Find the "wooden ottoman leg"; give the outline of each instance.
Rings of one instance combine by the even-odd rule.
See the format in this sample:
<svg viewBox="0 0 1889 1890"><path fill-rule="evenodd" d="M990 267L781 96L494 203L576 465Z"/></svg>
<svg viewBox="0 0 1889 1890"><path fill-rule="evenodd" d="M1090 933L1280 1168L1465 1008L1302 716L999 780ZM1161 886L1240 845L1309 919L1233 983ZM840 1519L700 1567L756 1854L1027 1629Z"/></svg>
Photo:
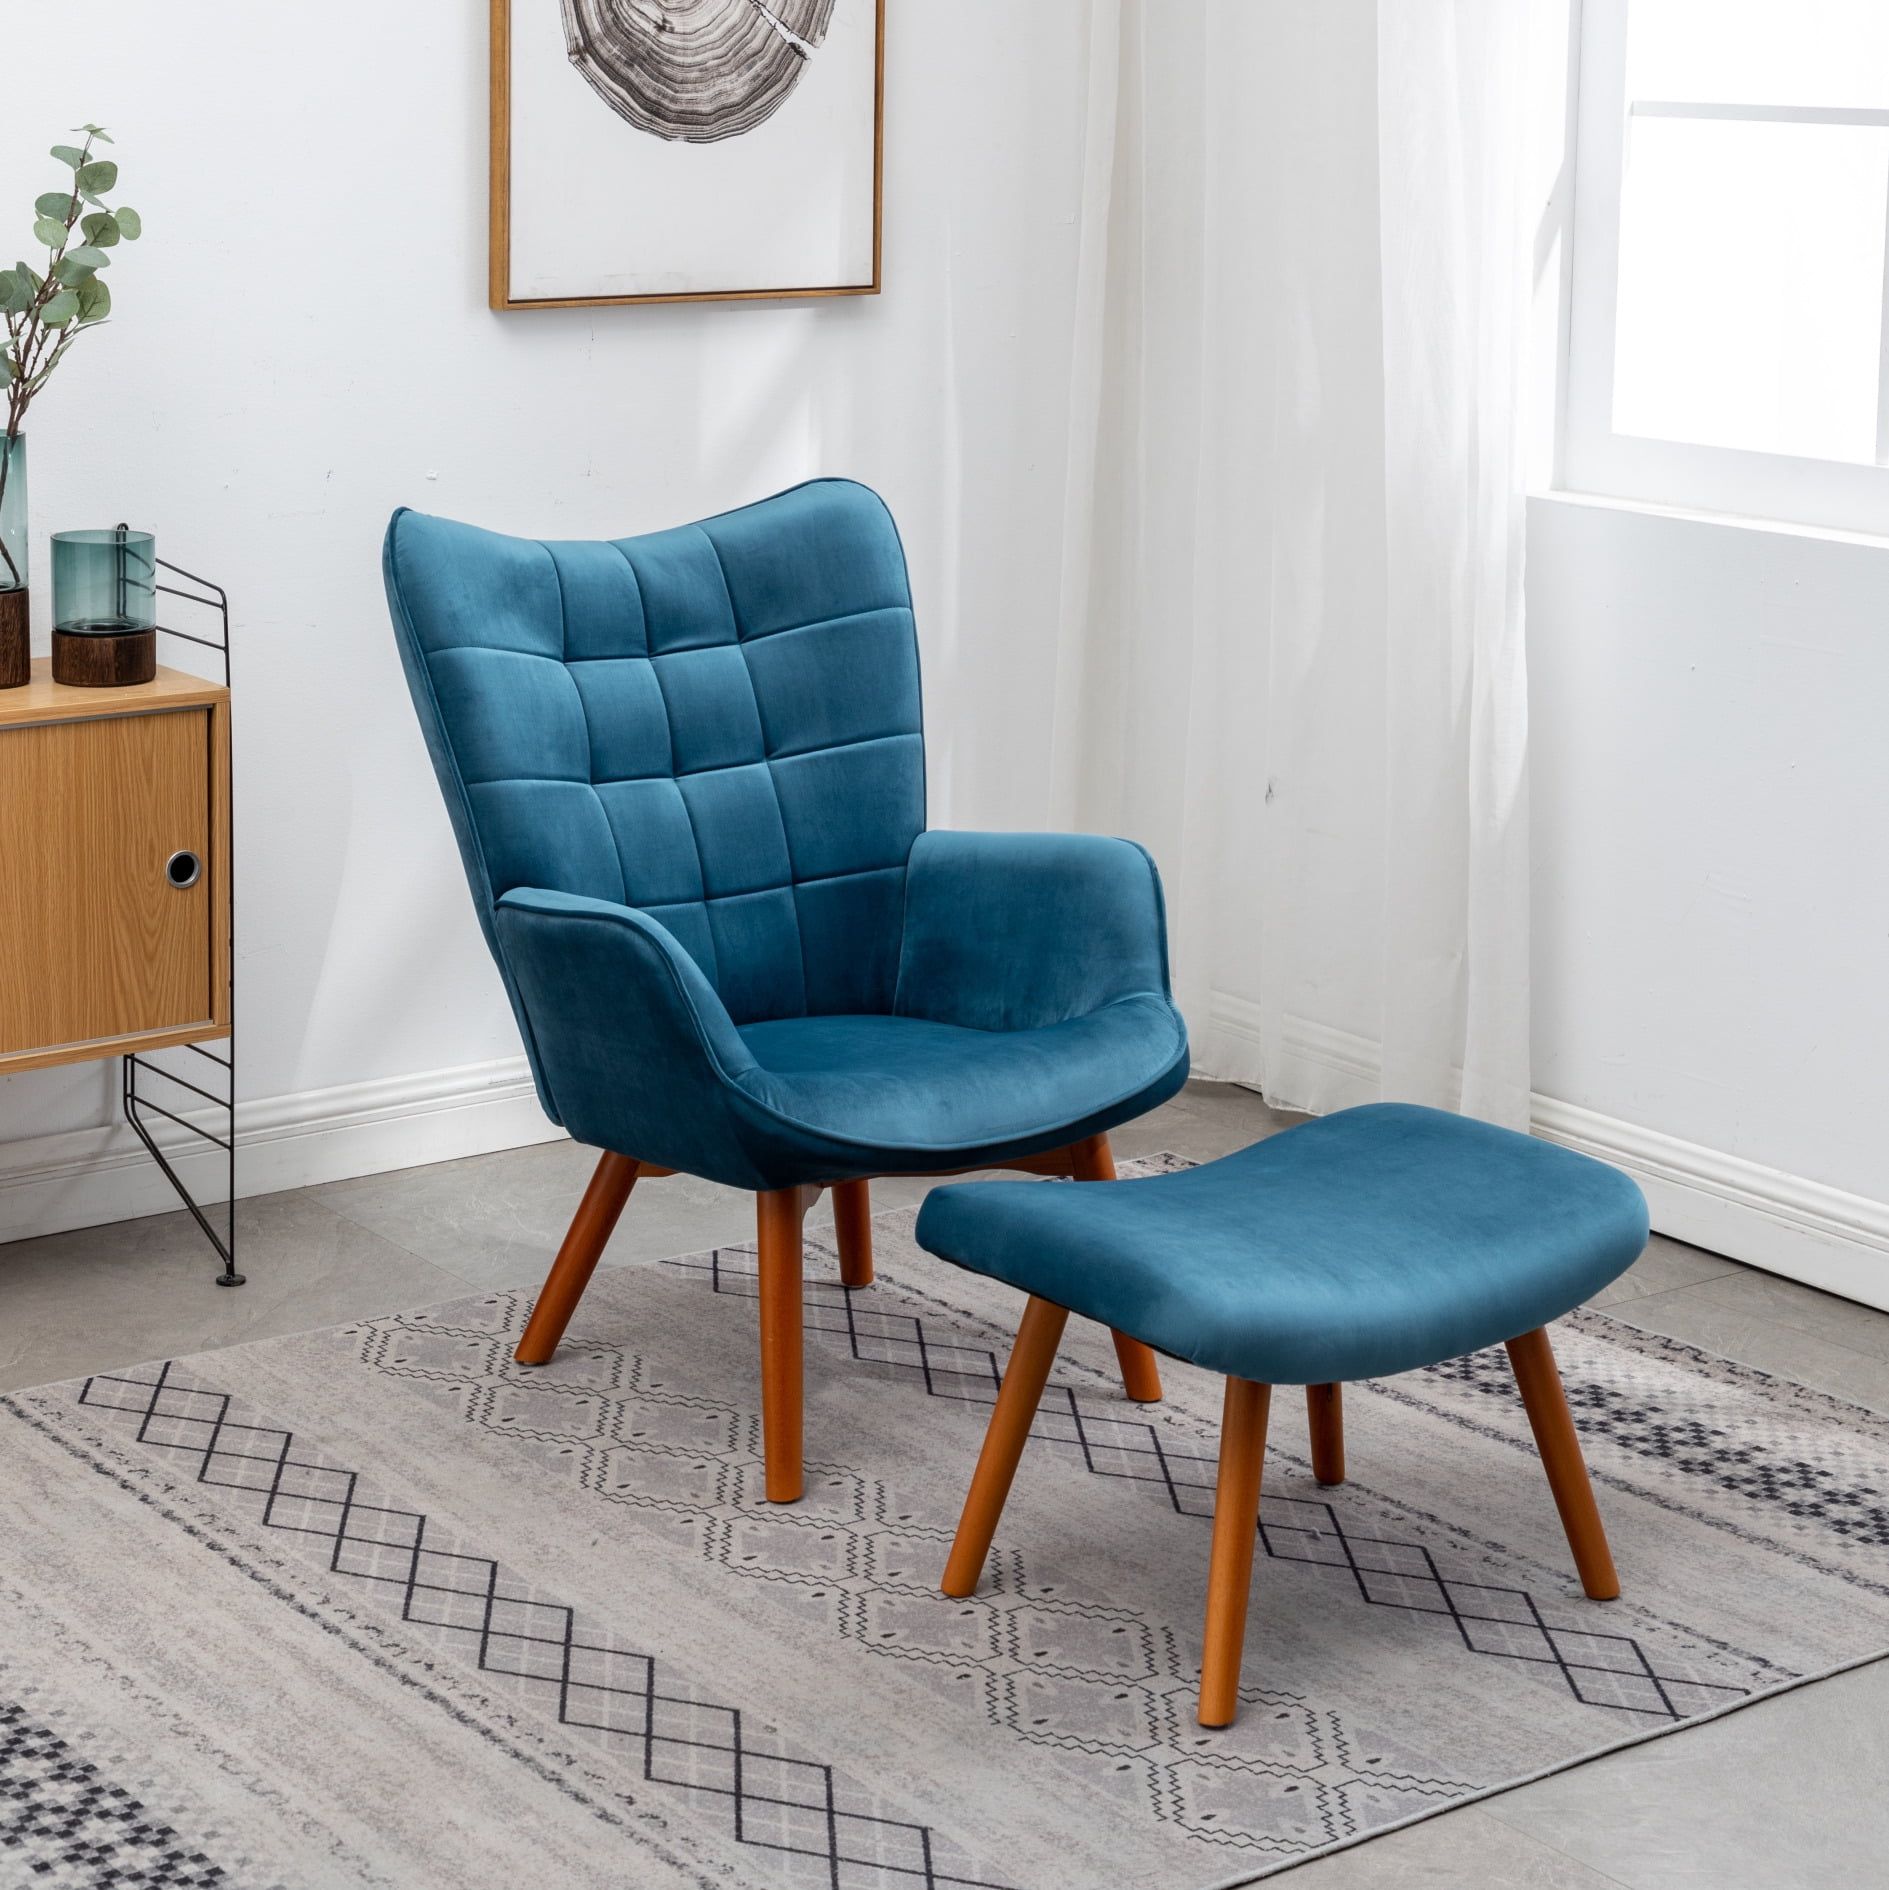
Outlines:
<svg viewBox="0 0 1889 1890"><path fill-rule="evenodd" d="M1149 1403L1162 1401L1163 1392L1156 1353L1146 1344L1119 1331L1110 1329L1125 1393L1132 1402Z"/></svg>
<svg viewBox="0 0 1889 1890"><path fill-rule="evenodd" d="M1208 1586L1203 1664L1198 1707L1198 1722L1207 1727L1223 1727L1236 1718L1271 1387L1230 1376L1226 1379Z"/></svg>
<svg viewBox="0 0 1889 1890"><path fill-rule="evenodd" d="M1028 1300L994 1408L941 1583L943 1593L962 1598L974 1593L1068 1317L1066 1309L1034 1295Z"/></svg>
<svg viewBox="0 0 1889 1890"><path fill-rule="evenodd" d="M758 1276L765 1492L768 1501L782 1503L798 1501L804 1490L802 1443L803 1405L802 1222L818 1190L791 1187L757 1194Z"/></svg>
<svg viewBox="0 0 1889 1890"><path fill-rule="evenodd" d="M1585 1593L1596 1601L1618 1598L1620 1586L1546 1328L1537 1328L1507 1342L1507 1349L1519 1389Z"/></svg>
<svg viewBox="0 0 1889 1890"><path fill-rule="evenodd" d="M1111 1333L1126 1396L1134 1402L1159 1402L1163 1396L1156 1354L1145 1343L1114 1329ZM1071 1145L1069 1152L1073 1177L1078 1180L1116 1180L1116 1170L1107 1134L1100 1134Z"/></svg>
<svg viewBox="0 0 1889 1890"><path fill-rule="evenodd" d="M601 1155L539 1295L514 1355L519 1364L540 1365L550 1361L638 1178L639 1163L634 1159L608 1150Z"/></svg>
<svg viewBox="0 0 1889 1890"><path fill-rule="evenodd" d="M1345 1479L1345 1465L1341 1385L1334 1383L1306 1387L1312 1463L1316 1480L1322 1486L1341 1485Z"/></svg>
<svg viewBox="0 0 1889 1890"><path fill-rule="evenodd" d="M842 1285L848 1288L860 1288L871 1285L874 1279L869 1182L863 1179L836 1183L831 1189Z"/></svg>

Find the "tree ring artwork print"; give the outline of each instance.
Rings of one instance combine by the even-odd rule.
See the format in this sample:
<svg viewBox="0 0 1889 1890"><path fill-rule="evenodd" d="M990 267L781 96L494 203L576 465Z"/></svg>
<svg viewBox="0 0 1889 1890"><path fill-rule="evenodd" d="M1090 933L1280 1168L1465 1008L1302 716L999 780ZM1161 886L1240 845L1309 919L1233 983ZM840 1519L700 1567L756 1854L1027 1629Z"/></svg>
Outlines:
<svg viewBox="0 0 1889 1890"><path fill-rule="evenodd" d="M879 290L883 0L492 0L490 301L504 309L626 302L864 294Z"/></svg>
<svg viewBox="0 0 1889 1890"><path fill-rule="evenodd" d="M835 0L777 0L773 7L751 0L561 0L569 58L603 100L627 122L658 137L704 143L745 134L769 118L790 93L805 63L822 47Z"/></svg>

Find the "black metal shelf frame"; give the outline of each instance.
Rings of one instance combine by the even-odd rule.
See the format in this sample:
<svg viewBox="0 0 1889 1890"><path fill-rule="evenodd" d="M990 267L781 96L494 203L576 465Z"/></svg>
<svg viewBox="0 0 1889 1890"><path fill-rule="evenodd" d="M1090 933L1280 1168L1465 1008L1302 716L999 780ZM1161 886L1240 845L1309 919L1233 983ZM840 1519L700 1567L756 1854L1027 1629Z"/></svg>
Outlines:
<svg viewBox="0 0 1889 1890"><path fill-rule="evenodd" d="M224 851L230 862L223 891L228 911L229 1030L224 1040L227 1057L194 1043L177 1046L222 1071L222 1094L194 1082L144 1055L128 1054L122 1058L122 1104L126 1120L167 1179L223 1263L215 1284L227 1287L241 1286L247 1277L236 1268L236 1217L234 840ZM152 1134L147 1115L162 1118L224 1152L227 1184L221 1232ZM156 591L215 612L219 633L215 638L158 624L157 632L214 652L220 657L225 688L231 683L230 621L228 595L220 586L159 557L157 567L192 588L157 581ZM146 1085L157 1078L206 1102L222 1115L222 1135L153 1099ZM171 1095L180 1110L190 1107L181 1096ZM233 827L234 790L232 777L229 807ZM199 1071L210 1084L219 1080L206 1071Z"/></svg>

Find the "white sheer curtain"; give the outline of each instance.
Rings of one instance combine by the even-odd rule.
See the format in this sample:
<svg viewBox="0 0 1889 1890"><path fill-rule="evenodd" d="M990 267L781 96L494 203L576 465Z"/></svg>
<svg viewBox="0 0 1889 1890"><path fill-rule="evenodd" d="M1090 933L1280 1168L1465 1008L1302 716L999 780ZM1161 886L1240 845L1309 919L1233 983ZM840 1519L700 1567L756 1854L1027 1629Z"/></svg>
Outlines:
<svg viewBox="0 0 1889 1890"><path fill-rule="evenodd" d="M1202 1072L1260 1084L1277 1105L1321 1111L1384 1094L1525 1125L1528 1105L1527 720L1522 611L1522 360L1530 324L1532 230L1524 178L1534 0L1098 1L1093 10L1053 765L1057 818L1135 835L1157 853L1169 885L1178 984Z"/></svg>

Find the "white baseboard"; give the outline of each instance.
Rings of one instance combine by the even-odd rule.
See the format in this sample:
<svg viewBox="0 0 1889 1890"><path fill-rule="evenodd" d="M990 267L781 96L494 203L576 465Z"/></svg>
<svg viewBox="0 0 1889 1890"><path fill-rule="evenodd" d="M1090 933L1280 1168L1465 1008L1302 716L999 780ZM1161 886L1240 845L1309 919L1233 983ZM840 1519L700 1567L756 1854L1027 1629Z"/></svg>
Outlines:
<svg viewBox="0 0 1889 1890"><path fill-rule="evenodd" d="M1535 1092L1530 1099L1532 1132L1616 1165L1632 1175L1647 1195L1653 1228L1663 1234L1866 1304L1889 1310L1889 1205ZM1283 1056L1315 1064L1337 1077L1341 1094L1362 1101L1377 1092L1379 1047L1369 1038L1304 1019L1285 1019L1280 1032ZM1256 1043L1260 1032L1259 1007L1242 998L1216 992L1209 1008L1209 1026Z"/></svg>
<svg viewBox="0 0 1889 1890"><path fill-rule="evenodd" d="M1531 1105L1535 1133L1610 1162L1630 1173L1646 1193L1654 1227L1664 1234L1869 1305L1889 1310L1889 1205L1538 1094Z"/></svg>
<svg viewBox="0 0 1889 1890"><path fill-rule="evenodd" d="M564 1134L544 1117L522 1056L239 1103L236 1114L239 1195L256 1195L555 1139ZM0 1242L175 1210L177 1198L136 1137L122 1122L0 1143ZM199 1199L220 1202L224 1192L224 1156L173 1129L159 1139ZM199 1116L206 1126L222 1127L213 1117Z"/></svg>

